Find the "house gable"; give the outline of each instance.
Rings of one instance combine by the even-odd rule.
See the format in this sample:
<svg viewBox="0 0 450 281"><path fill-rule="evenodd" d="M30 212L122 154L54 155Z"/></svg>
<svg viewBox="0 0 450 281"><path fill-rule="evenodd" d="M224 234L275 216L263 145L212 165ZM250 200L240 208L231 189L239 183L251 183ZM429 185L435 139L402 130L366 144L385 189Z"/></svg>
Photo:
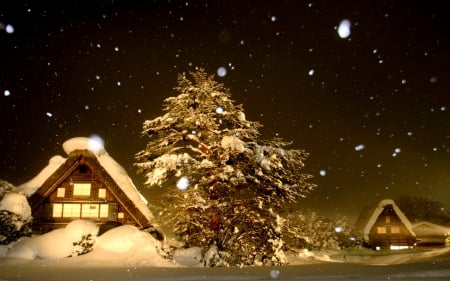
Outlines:
<svg viewBox="0 0 450 281"><path fill-rule="evenodd" d="M372 247L391 248L394 246L412 246L415 241L415 234L412 229L411 223L409 221L393 200L387 199L381 201L367 213L370 216L364 220L363 235L364 241Z"/></svg>
<svg viewBox="0 0 450 281"><path fill-rule="evenodd" d="M132 224L141 227L148 227L153 216L147 208L146 202L134 186L124 170L104 151L99 155L82 147L78 149L65 150L70 156L66 159L59 157L58 161L50 160L49 165L42 171L51 171L51 173L42 172L34 179L22 185L24 193L28 195L34 218L33 227L35 231L45 232L54 228L62 227L73 219L79 218L92 220L99 224L109 221L115 221L125 224ZM76 138L76 142L84 141L85 138ZM66 142L73 147L73 139Z"/></svg>

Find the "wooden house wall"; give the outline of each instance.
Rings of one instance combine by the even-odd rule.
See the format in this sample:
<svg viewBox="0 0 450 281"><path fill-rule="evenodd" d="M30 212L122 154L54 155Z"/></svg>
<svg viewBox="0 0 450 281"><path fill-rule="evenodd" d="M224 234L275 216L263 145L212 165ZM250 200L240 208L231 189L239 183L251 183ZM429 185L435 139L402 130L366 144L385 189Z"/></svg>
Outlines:
<svg viewBox="0 0 450 281"><path fill-rule="evenodd" d="M377 219L370 231L369 236L369 242L372 247L390 248L391 245L400 246L413 246L415 241L415 237L413 237L404 224L398 216L392 206L393 205L387 205Z"/></svg>
<svg viewBox="0 0 450 281"><path fill-rule="evenodd" d="M136 224L133 218L111 191L99 175L93 171L91 167L87 164L81 164L65 180L53 187L53 191L44 200L33 213L33 230L41 233L46 232L52 229L63 227L72 220L77 219L88 219L100 224L109 221L116 221L125 224ZM53 210L55 204L64 204L63 208L71 204L81 204L80 207L84 204L88 204L99 205L106 204L109 212L108 217L86 217L81 214L68 217L54 217ZM91 184L90 195L74 195L74 185L77 183L87 183ZM99 195L99 189L105 189L106 193L106 197L102 198ZM58 197L58 188L64 188L64 197ZM85 208L89 207L91 205L86 205Z"/></svg>

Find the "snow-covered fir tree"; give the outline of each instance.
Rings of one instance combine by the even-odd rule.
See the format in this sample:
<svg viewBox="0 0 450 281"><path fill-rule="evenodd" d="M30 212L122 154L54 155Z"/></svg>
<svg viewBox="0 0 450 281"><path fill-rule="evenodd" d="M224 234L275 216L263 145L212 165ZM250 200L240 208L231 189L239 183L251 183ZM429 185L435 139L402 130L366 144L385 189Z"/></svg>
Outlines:
<svg viewBox="0 0 450 281"><path fill-rule="evenodd" d="M145 149L136 155L138 171L144 173L147 180L146 185L160 189L165 195L160 205L166 207L174 219L174 231L185 243L186 247L200 246L205 252L212 247L216 247L227 265L243 265L266 264L277 265L286 264L287 260L283 252L283 236L284 220L280 215L286 204L306 196L315 186L307 181L312 176L302 173L304 162L308 155L305 151L297 149L288 149L289 143L277 138L262 141L260 134L261 123L246 120L242 105L236 105L224 85L217 82L203 70L191 73L192 80L181 74L178 78L177 95L164 100L163 115L143 123L143 135L148 136L149 140Z"/></svg>

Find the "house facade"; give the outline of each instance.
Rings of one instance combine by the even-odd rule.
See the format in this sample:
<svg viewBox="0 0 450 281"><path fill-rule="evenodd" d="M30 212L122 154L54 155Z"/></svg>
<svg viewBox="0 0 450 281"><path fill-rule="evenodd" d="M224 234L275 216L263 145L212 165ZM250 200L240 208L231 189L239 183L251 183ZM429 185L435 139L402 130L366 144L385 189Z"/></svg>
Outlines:
<svg viewBox="0 0 450 281"><path fill-rule="evenodd" d="M376 205L366 210L365 214L362 214L358 223L361 229L362 229L364 242L368 247L379 250L382 249L389 249L394 250L410 248L414 246L416 241L416 235L413 230L410 222L398 207L393 200L387 199L381 201Z"/></svg>
<svg viewBox="0 0 450 281"><path fill-rule="evenodd" d="M109 222L120 224L131 224L143 228L151 225L152 215L146 206L147 202L138 191L122 167L109 156L103 148L95 150L91 149L88 138L74 138L63 144L64 149L68 155L68 159L56 156L51 159L49 165L34 179L29 182L19 186L29 198L33 219L33 231L43 233L63 226L75 219L85 219L93 221L99 225Z"/></svg>

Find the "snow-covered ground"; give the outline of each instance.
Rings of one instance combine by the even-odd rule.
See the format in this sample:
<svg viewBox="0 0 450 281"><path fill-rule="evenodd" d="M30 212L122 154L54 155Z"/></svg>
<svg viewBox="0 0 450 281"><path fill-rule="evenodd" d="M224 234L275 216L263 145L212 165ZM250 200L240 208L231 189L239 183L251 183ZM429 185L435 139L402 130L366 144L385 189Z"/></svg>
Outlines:
<svg viewBox="0 0 450 281"><path fill-rule="evenodd" d="M113 229L97 237L92 252L84 255L66 257L74 252L73 241L78 241L84 235L90 234L95 236L98 230L94 224L79 220L68 225L65 229L61 229L39 236L24 239L13 246L0 248L0 280L173 280L343 280L348 279L363 280L450 280L450 248L430 249L420 249L404 251L374 251L366 249L343 251L302 252L297 254L287 253L291 265L279 267L236 267L228 268L220 267L210 268L202 266L200 250L194 248L176 252L172 261L163 258L162 244L149 234L138 230L132 226L124 226Z"/></svg>

